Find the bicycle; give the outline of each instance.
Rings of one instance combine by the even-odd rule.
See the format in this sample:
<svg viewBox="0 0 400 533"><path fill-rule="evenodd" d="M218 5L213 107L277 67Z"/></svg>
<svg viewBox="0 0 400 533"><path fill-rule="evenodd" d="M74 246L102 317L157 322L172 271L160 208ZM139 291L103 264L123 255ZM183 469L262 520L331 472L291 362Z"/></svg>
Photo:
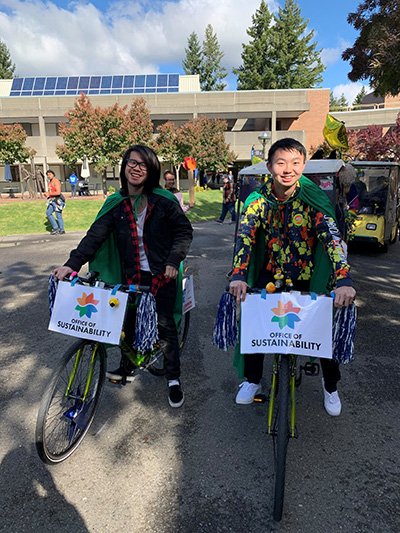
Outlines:
<svg viewBox="0 0 400 533"><path fill-rule="evenodd" d="M271 383L268 397L261 394L255 397L256 402L269 402L268 409L268 425L267 434L273 437L274 459L274 490L273 517L276 522L282 520L285 487L286 459L289 440L298 437L296 422L296 389L300 386L302 374L318 376L320 369L319 364L311 360L300 366L299 376L297 371L298 355L290 354L273 354ZM248 293L261 293L261 290L248 288ZM318 295L329 297L328 295Z"/></svg>
<svg viewBox="0 0 400 533"><path fill-rule="evenodd" d="M106 371L107 347L112 346L102 342L80 339L67 349L42 396L36 426L36 449L41 460L47 464L57 464L67 459L79 446L90 428L98 408L104 386ZM122 332L119 346L138 370L146 370L156 376L165 374L163 354L159 345L155 344L149 353L143 353L128 345ZM187 339L190 321L190 314L188 310L182 317L179 335L179 348L181 353ZM78 277L77 282L84 285L97 286L111 290L115 286L98 280L96 273L89 273L87 278ZM136 286L121 285L118 290L127 292L131 295L150 291L150 287ZM124 386L127 382L125 377L120 380L108 380Z"/></svg>

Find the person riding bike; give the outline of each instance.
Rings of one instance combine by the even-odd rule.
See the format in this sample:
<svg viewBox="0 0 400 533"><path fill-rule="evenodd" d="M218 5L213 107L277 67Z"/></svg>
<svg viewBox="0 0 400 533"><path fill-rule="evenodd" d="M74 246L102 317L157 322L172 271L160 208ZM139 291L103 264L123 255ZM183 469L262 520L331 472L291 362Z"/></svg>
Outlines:
<svg viewBox="0 0 400 533"><path fill-rule="evenodd" d="M184 401L184 396L180 382L180 367L178 333L174 318L175 302L179 280L179 266L188 253L193 233L192 227L174 195L160 187L160 164L155 152L146 146L136 145L130 147L125 153L122 160L120 175L122 187L120 191L110 196L106 201L86 235L72 252L65 265L54 270L53 275L61 280L74 271L78 271L86 262L91 261L91 268L100 272L101 279L111 283L123 283L149 285L155 298L160 342L164 355L164 362L169 388L169 404L173 407L180 407ZM122 354L120 366L116 371L107 372L107 376L116 379L126 378L127 382L133 379L134 369L131 362ZM135 331L136 309L128 309L125 325L125 340L132 345Z"/></svg>
<svg viewBox="0 0 400 533"><path fill-rule="evenodd" d="M335 307L349 306L355 299L355 291L350 275L350 270L335 219L334 209L325 193L302 174L306 161L306 148L293 138L285 138L274 143L269 150L267 166L271 176L258 191L249 196L242 212L229 292L236 297L237 304L245 300L247 287L264 288L270 282L274 283L278 274L283 283L298 291L329 292L330 285L335 285ZM263 370L263 354L240 354L237 347L234 364L247 380L241 384L235 402L241 404L251 404L261 389L260 382ZM341 411L341 403L337 390L337 383L340 379L339 363L329 359L321 359L323 379L324 406L329 415L338 416Z"/></svg>

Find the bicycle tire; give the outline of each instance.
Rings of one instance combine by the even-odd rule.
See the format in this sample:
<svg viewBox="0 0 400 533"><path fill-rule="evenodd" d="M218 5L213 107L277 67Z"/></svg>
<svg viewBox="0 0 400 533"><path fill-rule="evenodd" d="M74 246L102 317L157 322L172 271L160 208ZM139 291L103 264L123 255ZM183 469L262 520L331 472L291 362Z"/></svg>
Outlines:
<svg viewBox="0 0 400 533"><path fill-rule="evenodd" d="M187 340L190 322L190 311L187 311L182 317L179 334L178 333L179 350L179 354L181 358L181 356L184 346ZM146 367L149 372L154 375L158 376L165 375L166 371L164 365L164 356L161 349L160 351L156 352L153 358L155 362L152 362Z"/></svg>
<svg viewBox="0 0 400 533"><path fill-rule="evenodd" d="M285 485L286 459L289 436L289 380L290 376L289 371L289 355L282 355L280 360L279 377L279 387L277 407L276 422L275 450L275 477L273 517L275 521L280 521L282 517Z"/></svg>
<svg viewBox="0 0 400 533"><path fill-rule="evenodd" d="M57 464L68 458L79 446L86 434L93 420L99 404L104 384L106 368L106 353L104 345L87 340L79 340L66 351L53 375L51 380L43 395L39 409L36 427L36 446L39 457L45 464ZM94 368L89 389L84 402L82 399L88 380L90 364L95 349L97 350L94 362ZM75 373L70 391L67 390L73 370ZM81 349L81 354L78 364L75 364L77 355Z"/></svg>

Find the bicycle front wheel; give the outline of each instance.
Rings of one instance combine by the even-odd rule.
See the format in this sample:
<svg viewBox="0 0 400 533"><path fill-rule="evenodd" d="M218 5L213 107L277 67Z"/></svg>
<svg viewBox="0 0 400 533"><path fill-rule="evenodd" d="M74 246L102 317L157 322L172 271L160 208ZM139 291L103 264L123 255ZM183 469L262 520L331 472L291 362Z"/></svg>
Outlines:
<svg viewBox="0 0 400 533"><path fill-rule="evenodd" d="M289 381L290 377L289 362L289 355L282 355L280 359L279 378L279 388L277 406L277 412L275 422L274 452L275 464L275 478L274 501L273 517L275 521L280 521L282 517L284 497L285 482L286 460L287 451L289 436Z"/></svg>
<svg viewBox="0 0 400 533"><path fill-rule="evenodd" d="M101 396L104 384L106 368L106 351L102 344L86 340L79 340L68 349L62 359L42 397L36 425L36 447L40 459L47 464L54 464L62 462L72 454L83 440L94 418Z"/></svg>
<svg viewBox="0 0 400 533"><path fill-rule="evenodd" d="M162 350L158 350L154 355L151 360L147 367L148 371L154 375L160 376L165 374L164 361L164 356ZM190 310L182 316L180 327L178 334L179 352L180 358L187 339L189 329L190 321Z"/></svg>

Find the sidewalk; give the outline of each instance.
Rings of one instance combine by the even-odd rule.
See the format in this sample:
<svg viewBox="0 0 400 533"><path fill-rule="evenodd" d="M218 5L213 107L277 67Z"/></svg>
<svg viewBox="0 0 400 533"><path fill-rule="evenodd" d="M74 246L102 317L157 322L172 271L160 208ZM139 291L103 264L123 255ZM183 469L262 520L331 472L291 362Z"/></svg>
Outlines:
<svg viewBox="0 0 400 533"><path fill-rule="evenodd" d="M47 241L54 240L54 242L60 242L61 238L64 240L67 238L67 235L73 237L77 235L81 235L83 236L86 232L86 230L79 231L72 231L68 232L64 235L58 236L52 236L49 232L26 234L19 234L3 236L0 236L0 248L2 243L13 243L18 244L24 242L31 242L31 243Z"/></svg>

